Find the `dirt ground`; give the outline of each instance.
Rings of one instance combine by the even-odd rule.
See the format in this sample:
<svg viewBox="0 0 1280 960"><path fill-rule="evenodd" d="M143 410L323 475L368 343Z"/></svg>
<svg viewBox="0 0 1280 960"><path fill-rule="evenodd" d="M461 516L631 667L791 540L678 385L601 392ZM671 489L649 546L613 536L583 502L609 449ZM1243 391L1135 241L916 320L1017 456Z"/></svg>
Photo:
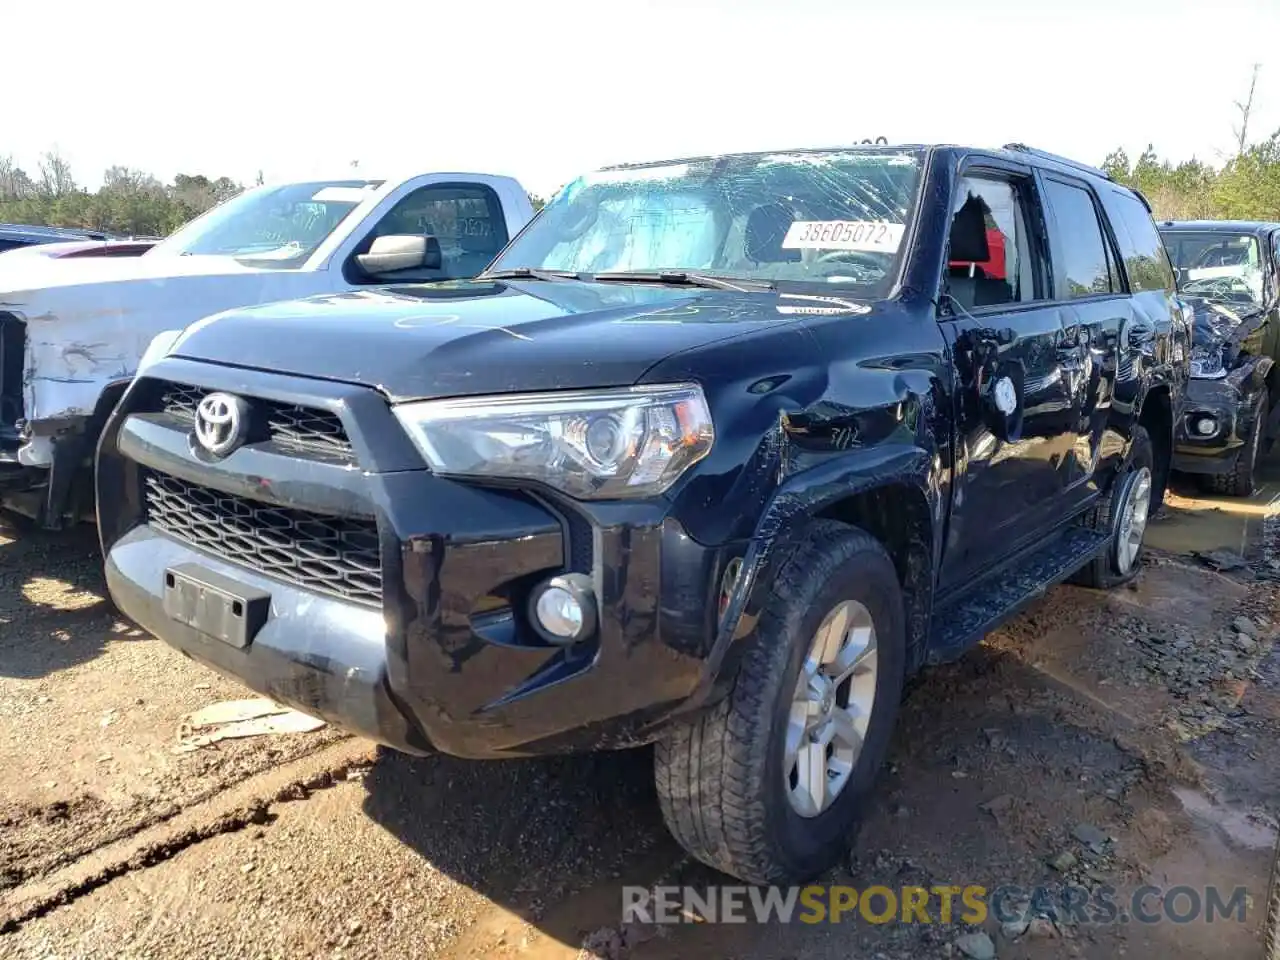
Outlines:
<svg viewBox="0 0 1280 960"><path fill-rule="evenodd" d="M702 888L727 882L684 857L661 825L645 751L548 761L484 763L402 757L332 730L253 737L175 753L184 715L247 693L123 622L106 601L92 529L55 535L0 529L0 958L217 957L221 958L388 957L675 960L679 958L932 958L1246 958L1258 955L1260 914L1280 798L1280 651L1272 654L1280 575L1280 466L1270 465L1271 479L1251 501L1208 500L1180 491L1149 530L1150 555L1138 583L1109 595L1061 586L958 663L921 676L905 701L889 771L843 865L822 882L855 886L1115 887L1123 896L1141 885L1248 888L1246 921L1083 924L1050 908L1028 923L889 923L621 924L621 885L689 884Z"/></svg>

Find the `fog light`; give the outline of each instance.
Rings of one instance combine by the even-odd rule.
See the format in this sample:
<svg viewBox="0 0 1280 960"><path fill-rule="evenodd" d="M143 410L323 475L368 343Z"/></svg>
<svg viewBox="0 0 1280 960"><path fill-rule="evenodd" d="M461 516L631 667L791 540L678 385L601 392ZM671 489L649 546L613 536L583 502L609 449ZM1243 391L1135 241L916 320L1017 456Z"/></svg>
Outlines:
<svg viewBox="0 0 1280 960"><path fill-rule="evenodd" d="M1207 437L1215 434L1218 430L1216 419L1209 417L1201 417L1196 422L1196 430L1199 435Z"/></svg>
<svg viewBox="0 0 1280 960"><path fill-rule="evenodd" d="M560 645L570 644L582 640L595 631L595 605L589 577L583 574L567 574L554 577L535 590L531 599L531 610L533 625L548 642Z"/></svg>

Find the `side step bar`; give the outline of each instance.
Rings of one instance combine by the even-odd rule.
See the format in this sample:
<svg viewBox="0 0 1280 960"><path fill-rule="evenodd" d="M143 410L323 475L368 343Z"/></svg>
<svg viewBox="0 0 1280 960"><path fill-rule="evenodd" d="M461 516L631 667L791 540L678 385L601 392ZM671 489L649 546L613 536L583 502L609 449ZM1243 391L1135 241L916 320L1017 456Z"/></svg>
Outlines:
<svg viewBox="0 0 1280 960"><path fill-rule="evenodd" d="M1106 548L1110 540L1109 534L1078 527L1069 527L1037 550L1019 559L1016 564L975 585L976 591L934 612L926 663L932 665L954 660L1009 618L1046 593L1049 588L1065 580Z"/></svg>

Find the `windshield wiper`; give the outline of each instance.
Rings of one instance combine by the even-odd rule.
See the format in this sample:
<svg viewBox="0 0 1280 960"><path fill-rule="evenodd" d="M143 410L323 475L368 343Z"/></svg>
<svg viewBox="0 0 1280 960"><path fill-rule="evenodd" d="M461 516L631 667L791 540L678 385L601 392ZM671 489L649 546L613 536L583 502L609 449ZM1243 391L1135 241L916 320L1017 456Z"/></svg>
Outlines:
<svg viewBox="0 0 1280 960"><path fill-rule="evenodd" d="M527 279L545 281L572 280L581 279L580 275L571 271L557 270L548 270L525 267L518 267L484 272L476 276L476 280L503 279Z"/></svg>
<svg viewBox="0 0 1280 960"><path fill-rule="evenodd" d="M675 270L659 270L657 271L615 271L596 273L590 279L597 281L606 281L683 285L744 292L777 289L771 281L752 279L730 279L701 273Z"/></svg>

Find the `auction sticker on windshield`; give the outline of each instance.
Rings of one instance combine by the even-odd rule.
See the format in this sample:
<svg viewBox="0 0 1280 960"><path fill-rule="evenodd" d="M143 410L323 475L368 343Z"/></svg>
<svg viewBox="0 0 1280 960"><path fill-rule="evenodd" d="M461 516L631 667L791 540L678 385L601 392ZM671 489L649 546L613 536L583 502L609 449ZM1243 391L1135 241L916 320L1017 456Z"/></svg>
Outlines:
<svg viewBox="0 0 1280 960"><path fill-rule="evenodd" d="M857 221L796 221L789 227L781 248L791 249L853 250L857 251L895 253L900 246L905 232L905 225L900 223Z"/></svg>

